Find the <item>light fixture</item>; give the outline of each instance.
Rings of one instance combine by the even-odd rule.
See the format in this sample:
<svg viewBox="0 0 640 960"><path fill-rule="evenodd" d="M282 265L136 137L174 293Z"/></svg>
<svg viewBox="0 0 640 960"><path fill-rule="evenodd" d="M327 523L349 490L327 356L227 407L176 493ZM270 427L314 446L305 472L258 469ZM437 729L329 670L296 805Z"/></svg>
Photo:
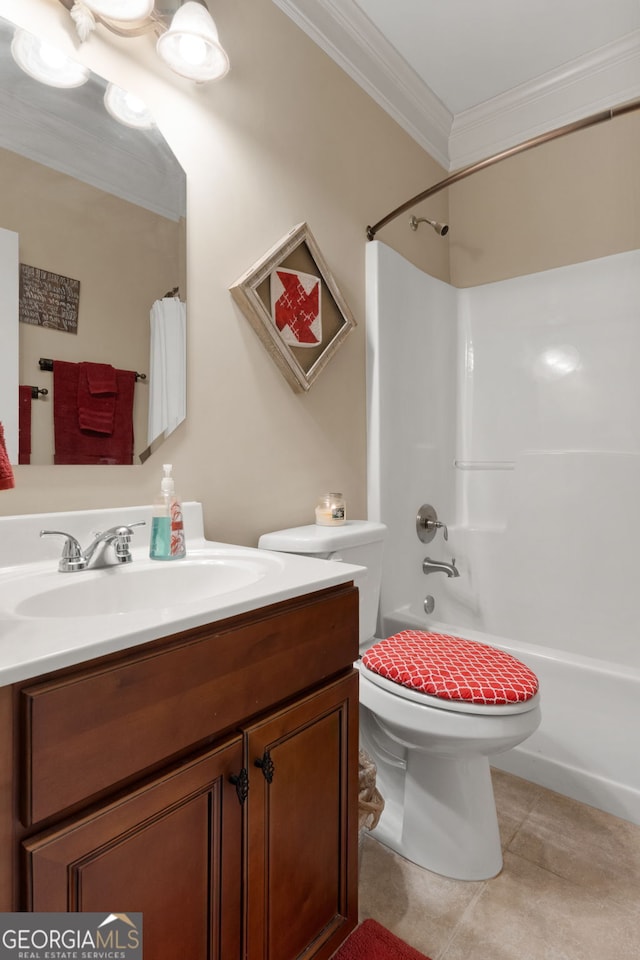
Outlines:
<svg viewBox="0 0 640 960"><path fill-rule="evenodd" d="M92 13L109 20L127 23L145 19L150 16L154 8L154 0L81 0Z"/></svg>
<svg viewBox="0 0 640 960"><path fill-rule="evenodd" d="M69 88L80 86L88 80L90 72L86 67L68 57L54 46L21 29L16 29L11 46L11 51L13 58L20 68L34 79L51 86Z"/></svg>
<svg viewBox="0 0 640 960"><path fill-rule="evenodd" d="M220 44L216 26L208 11L195 0L188 0L185 4L176 11L170 28L158 38L157 49L159 56L176 72L182 76L200 82L221 78L228 72L230 64L226 53Z"/></svg>
<svg viewBox="0 0 640 960"><path fill-rule="evenodd" d="M104 97L105 107L112 117L124 125L138 129L150 129L154 124L154 119L146 104L141 99L113 83L108 83Z"/></svg>
<svg viewBox="0 0 640 960"><path fill-rule="evenodd" d="M121 37L135 37L151 31L158 37L157 46L158 55L173 71L186 78L200 82L219 79L229 71L229 58L220 43L217 29L204 0L122 0L60 0L70 13L81 41L85 41L99 24Z"/></svg>

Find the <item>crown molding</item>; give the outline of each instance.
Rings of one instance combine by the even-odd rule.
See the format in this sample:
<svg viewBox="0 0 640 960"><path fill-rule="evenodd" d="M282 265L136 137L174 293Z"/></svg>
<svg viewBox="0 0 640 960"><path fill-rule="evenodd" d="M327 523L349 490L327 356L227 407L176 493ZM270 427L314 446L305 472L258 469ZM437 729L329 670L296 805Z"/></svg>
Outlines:
<svg viewBox="0 0 640 960"><path fill-rule="evenodd" d="M501 95L455 116L448 145L451 169L455 170L515 145L544 132L634 99L640 96L640 30L625 37Z"/></svg>
<svg viewBox="0 0 640 960"><path fill-rule="evenodd" d="M454 117L374 26L353 0L272 0L275 4L319 46L421 146L447 170L449 167L448 143Z"/></svg>
<svg viewBox="0 0 640 960"><path fill-rule="evenodd" d="M516 145L531 137L640 96L640 30L635 32L475 107L453 116L431 90L408 65L352 0L272 0L275 4L315 42L447 171L453 171Z"/></svg>

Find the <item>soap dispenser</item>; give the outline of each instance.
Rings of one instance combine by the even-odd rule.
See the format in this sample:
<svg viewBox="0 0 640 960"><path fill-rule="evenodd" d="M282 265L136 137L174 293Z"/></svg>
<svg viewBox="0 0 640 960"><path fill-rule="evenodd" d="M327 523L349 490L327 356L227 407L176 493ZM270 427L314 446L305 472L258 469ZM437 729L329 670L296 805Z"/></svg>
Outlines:
<svg viewBox="0 0 640 960"><path fill-rule="evenodd" d="M186 555L182 508L176 496L171 464L164 464L160 492L154 503L152 517L149 558L159 560L172 560L181 558Z"/></svg>

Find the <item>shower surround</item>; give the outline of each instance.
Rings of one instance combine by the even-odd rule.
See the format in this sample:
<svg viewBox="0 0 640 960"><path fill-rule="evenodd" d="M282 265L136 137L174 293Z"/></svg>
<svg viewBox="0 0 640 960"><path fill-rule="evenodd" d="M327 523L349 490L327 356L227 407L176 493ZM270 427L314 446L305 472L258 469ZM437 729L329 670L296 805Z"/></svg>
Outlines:
<svg viewBox="0 0 640 960"><path fill-rule="evenodd" d="M640 570L640 251L635 251L460 291L423 273L377 240L367 247L369 516L388 525L381 605L380 635L417 625L473 636L512 652L535 670L541 680L543 721L537 733L519 747L498 758L497 766L640 824L640 772L635 741L640 724L640 619L636 600ZM427 547L419 542L415 530L416 510L429 501L449 528L448 543L439 533ZM422 561L427 555L436 560L456 561L461 576L452 580L440 573L422 574ZM435 597L435 611L427 617L422 606L427 594Z"/></svg>

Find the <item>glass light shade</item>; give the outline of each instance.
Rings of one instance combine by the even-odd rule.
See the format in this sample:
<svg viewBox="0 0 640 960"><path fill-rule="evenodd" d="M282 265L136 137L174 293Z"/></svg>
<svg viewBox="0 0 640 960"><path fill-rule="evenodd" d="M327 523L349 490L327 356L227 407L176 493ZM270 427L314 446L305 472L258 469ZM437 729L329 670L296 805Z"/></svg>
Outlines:
<svg viewBox="0 0 640 960"><path fill-rule="evenodd" d="M177 10L170 27L157 41L157 53L179 75L200 82L222 78L228 71L230 66L228 57L219 41L216 26L207 9L195 0L189 0Z"/></svg>
<svg viewBox="0 0 640 960"><path fill-rule="evenodd" d="M16 29L11 46L11 51L13 58L20 68L33 78L48 85L63 88L79 87L89 79L89 69L68 57L54 46L50 45L24 30Z"/></svg>
<svg viewBox="0 0 640 960"><path fill-rule="evenodd" d="M154 0L83 0L86 6L94 13L109 20L121 22L133 22L147 18L152 12L154 8Z"/></svg>
<svg viewBox="0 0 640 960"><path fill-rule="evenodd" d="M153 126L154 120L145 103L139 98L113 83L109 83L105 91L104 102L107 110L113 118L127 126L140 129L148 129Z"/></svg>

